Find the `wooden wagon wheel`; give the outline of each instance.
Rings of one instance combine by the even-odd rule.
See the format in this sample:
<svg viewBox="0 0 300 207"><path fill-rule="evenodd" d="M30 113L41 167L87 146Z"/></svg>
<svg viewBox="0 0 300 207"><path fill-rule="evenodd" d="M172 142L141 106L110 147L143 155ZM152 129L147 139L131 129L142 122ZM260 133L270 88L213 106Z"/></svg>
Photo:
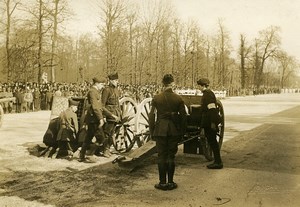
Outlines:
<svg viewBox="0 0 300 207"><path fill-rule="evenodd" d="M4 112L2 107L0 104L0 126L1 128L4 118Z"/></svg>
<svg viewBox="0 0 300 207"><path fill-rule="evenodd" d="M121 152L127 152L132 149L135 143L135 136L134 138L135 132L135 118L137 111L137 105L135 101L131 98L127 97L125 97L120 100L120 105L122 113L121 115L121 119L119 123L117 123L116 127L115 132L112 138L114 148L118 151Z"/></svg>
<svg viewBox="0 0 300 207"><path fill-rule="evenodd" d="M224 111L222 103L218 100L217 99L217 104L216 104L218 111L220 118L221 116L221 121L218 126L218 130L216 138L219 145L220 150L221 149L223 141L225 125L225 118ZM207 142L206 138L205 141L201 140L203 142L200 144L204 144L207 150L204 154L205 158L210 161L214 160L213 159L213 154L212 150Z"/></svg>
<svg viewBox="0 0 300 207"><path fill-rule="evenodd" d="M136 117L136 125L135 123L136 129L135 129L137 133L136 139L138 147L140 147L150 140L151 139L150 135L149 126L149 113L151 108L151 104L152 98L147 98L143 100L139 105Z"/></svg>

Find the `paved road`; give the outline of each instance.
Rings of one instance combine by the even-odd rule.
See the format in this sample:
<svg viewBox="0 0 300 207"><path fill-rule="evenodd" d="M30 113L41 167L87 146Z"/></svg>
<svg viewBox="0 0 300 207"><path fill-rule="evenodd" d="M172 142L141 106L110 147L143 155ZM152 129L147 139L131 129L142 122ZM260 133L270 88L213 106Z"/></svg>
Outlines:
<svg viewBox="0 0 300 207"><path fill-rule="evenodd" d="M300 131L300 103L296 106L283 111L264 118L264 123L257 127L241 133L236 137L227 141L224 145L222 152L225 168L221 170L212 171L205 168L206 163L192 158L188 158L181 154L178 155L178 164L176 180L180 186L176 191L164 193L150 190L154 181L153 179L146 180L144 179L135 183L129 194L121 197L120 200L131 201L134 199L133 195L142 200L144 206L155 206L155 202L159 200L161 206L187 206L192 207L197 206L212 206L221 205L233 207L248 206L279 207L286 206L295 207L300 206L300 141L299 137ZM128 202L128 206L139 206Z"/></svg>

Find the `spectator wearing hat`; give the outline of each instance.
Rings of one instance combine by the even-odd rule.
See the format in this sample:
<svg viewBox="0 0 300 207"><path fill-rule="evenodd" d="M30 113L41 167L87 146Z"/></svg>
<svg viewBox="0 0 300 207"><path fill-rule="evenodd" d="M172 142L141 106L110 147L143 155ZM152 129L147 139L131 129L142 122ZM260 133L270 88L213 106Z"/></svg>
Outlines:
<svg viewBox="0 0 300 207"><path fill-rule="evenodd" d="M79 102L69 99L69 107L60 114L60 128L58 132L57 138L58 144L58 152L56 158L68 158L68 156L72 156L74 150L69 143L73 143L72 144L76 142L76 135L78 132L79 128L78 124L78 120L76 112L78 108Z"/></svg>
<svg viewBox="0 0 300 207"><path fill-rule="evenodd" d="M107 145L107 140L105 135L104 137L104 134L102 126L104 125L105 119L104 115L108 116L108 117L112 116L112 114L104 109L103 108L101 102L100 92L104 87L107 81L105 78L93 78L93 84L90 89L87 95L87 99L90 106L87 110L87 113L85 119L85 123L87 126L87 134L84 140L81 148L79 161L82 162L89 162L85 155L88 148L94 136L96 136L98 145ZM110 155L104 148L103 152L103 156L105 157L109 157Z"/></svg>
<svg viewBox="0 0 300 207"><path fill-rule="evenodd" d="M48 88L46 91L46 110L51 110L53 98L53 91L52 93L51 88Z"/></svg>
<svg viewBox="0 0 300 207"><path fill-rule="evenodd" d="M120 92L118 89L118 73L113 73L115 74L110 74L108 77L109 82L108 86L103 89L102 94L102 101L103 107L113 114L115 116L111 117L107 117L106 122L107 120L107 122L104 127L104 132L108 139L108 145L104 147L109 151L109 149L112 144L112 137L115 131L116 124L120 121L121 117L121 110L119 102L120 96Z"/></svg>
<svg viewBox="0 0 300 207"><path fill-rule="evenodd" d="M214 92L209 89L209 87L210 81L206 78L200 78L197 82L198 86L199 84L199 89L202 91L203 95L201 99L202 116L201 121L201 135L205 135L210 146L213 152L214 158L214 162L211 164L207 165L207 168L212 169L219 169L223 168L223 165L220 154L220 150L219 145L216 138L218 129L218 125L220 122L218 112L216 105L217 100L215 95Z"/></svg>
<svg viewBox="0 0 300 207"><path fill-rule="evenodd" d="M181 137L184 133L185 128L186 124L186 114L184 102L180 96L173 92L174 79L171 74L167 74L163 77L162 81L164 88L162 92L154 96L152 100L152 105L149 116L149 127L151 136L156 142L156 147L158 154L158 161L159 183L154 186L156 188L162 190L172 190L178 187L176 183L175 183L173 179L175 171L175 156L178 150L178 143Z"/></svg>
<svg viewBox="0 0 300 207"><path fill-rule="evenodd" d="M34 108L37 112L38 111L41 109L41 95L40 91L38 87L36 87L32 90L34 90L33 93L33 100Z"/></svg>

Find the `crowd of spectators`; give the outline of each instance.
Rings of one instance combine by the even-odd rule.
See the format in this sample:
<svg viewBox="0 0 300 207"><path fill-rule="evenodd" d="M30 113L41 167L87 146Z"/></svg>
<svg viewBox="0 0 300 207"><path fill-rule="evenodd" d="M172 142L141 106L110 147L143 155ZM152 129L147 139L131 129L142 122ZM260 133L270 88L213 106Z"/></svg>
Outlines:
<svg viewBox="0 0 300 207"><path fill-rule="evenodd" d="M92 83L87 82L81 83L48 83L40 84L28 82L29 83L15 82L12 83L0 83L0 103L5 113L10 113L15 112L17 113L44 110L51 110L52 102L54 96L61 96L69 98L72 97L82 98L85 97ZM159 90L160 90L160 86L150 85L141 86L137 85L120 85L121 97L127 96L133 98L137 102L141 102L144 98L151 97Z"/></svg>
<svg viewBox="0 0 300 207"><path fill-rule="evenodd" d="M40 84L29 82L25 83L21 82L13 82L11 83L0 83L0 103L5 113L10 113L14 112L19 113L24 112L44 110L51 110L53 96L63 96L68 98L73 97L85 97L92 83L87 82L79 83L48 83ZM156 93L160 92L162 86L154 84L148 85L124 85L120 84L121 97L130 97L139 103L146 98L151 97ZM225 91L226 96L235 96L254 95L272 93L280 93L280 89L262 89L258 90L252 89L236 90L227 90L223 89L222 92ZM194 90L187 88L176 88L182 90ZM6 98L9 101L2 101ZM296 92L300 92L298 89Z"/></svg>

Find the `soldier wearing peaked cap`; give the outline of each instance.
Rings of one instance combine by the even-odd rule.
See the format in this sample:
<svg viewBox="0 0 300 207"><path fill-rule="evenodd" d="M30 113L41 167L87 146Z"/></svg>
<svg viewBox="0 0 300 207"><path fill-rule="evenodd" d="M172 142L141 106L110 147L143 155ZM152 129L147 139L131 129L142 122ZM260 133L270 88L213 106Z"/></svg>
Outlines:
<svg viewBox="0 0 300 207"><path fill-rule="evenodd" d="M108 79L111 80L118 80L118 73L115 73L108 75Z"/></svg>
<svg viewBox="0 0 300 207"><path fill-rule="evenodd" d="M218 128L217 128L220 121L217 108L216 105L217 101L214 93L209 88L210 81L206 78L200 78L197 82L198 86L199 84L199 89L202 91L203 95L201 99L202 116L201 121L201 135L205 135L210 146L213 152L214 158L214 162L211 164L207 165L207 168L212 169L219 169L223 168L223 164L221 158L219 145L216 138Z"/></svg>
<svg viewBox="0 0 300 207"><path fill-rule="evenodd" d="M120 92L118 88L118 73L114 73L109 75L108 76L109 82L108 86L103 89L102 94L102 101L103 107L113 114L115 116L111 117L107 117L107 122L104 127L104 132L108 139L108 145L104 147L108 150L112 144L112 137L114 133L116 125L120 120L121 118L121 110L119 102L120 96Z"/></svg>
<svg viewBox="0 0 300 207"><path fill-rule="evenodd" d="M176 183L175 183L173 179L175 171L175 156L178 150L178 143L181 137L184 133L186 122L186 113L183 99L180 96L173 92L172 88L174 80L173 76L171 74L167 74L163 77L162 82L164 87L164 91L159 94L154 96L152 100L152 106L149 115L149 127L151 136L156 142L156 147L158 154L158 161L159 183L154 186L156 188L162 190L172 190L178 187Z"/></svg>
<svg viewBox="0 0 300 207"><path fill-rule="evenodd" d="M97 143L100 145L107 145L107 140L103 132L103 126L105 121L104 116L109 117L113 116L110 112L103 108L101 101L100 91L104 88L107 81L105 78L95 78L97 77L93 78L93 84L90 89L87 95L87 100L90 105L87 110L87 113L85 119L85 123L87 126L87 134L83 142L82 147L80 153L79 161L82 162L88 161L85 156L87 150L93 138L93 137L97 135ZM103 154L105 157L109 157L109 154L105 151L104 150Z"/></svg>

